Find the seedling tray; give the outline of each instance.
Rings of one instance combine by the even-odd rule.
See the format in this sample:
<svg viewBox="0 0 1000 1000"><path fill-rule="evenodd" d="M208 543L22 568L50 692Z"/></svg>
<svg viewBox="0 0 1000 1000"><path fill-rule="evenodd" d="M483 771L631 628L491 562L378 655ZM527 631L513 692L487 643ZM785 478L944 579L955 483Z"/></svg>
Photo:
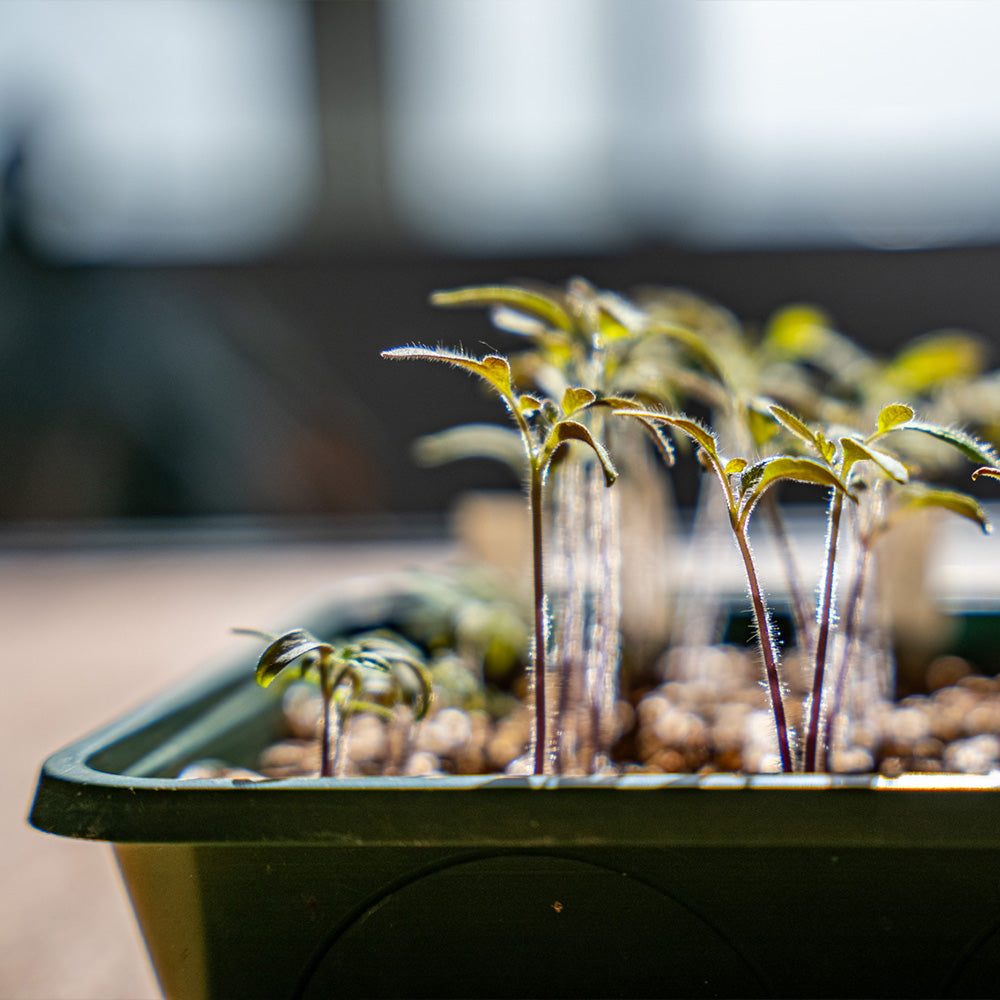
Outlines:
<svg viewBox="0 0 1000 1000"><path fill-rule="evenodd" d="M468 997L567 996L996 996L1000 973L1000 777L640 776L605 779L478 777L178 781L168 776L193 759L217 757L240 762L278 730L278 702L254 686L251 656L169 693L51 756L42 769L30 822L49 833L112 843L164 994L170 998ZM393 620L400 596L342 603L307 622L317 632Z"/></svg>

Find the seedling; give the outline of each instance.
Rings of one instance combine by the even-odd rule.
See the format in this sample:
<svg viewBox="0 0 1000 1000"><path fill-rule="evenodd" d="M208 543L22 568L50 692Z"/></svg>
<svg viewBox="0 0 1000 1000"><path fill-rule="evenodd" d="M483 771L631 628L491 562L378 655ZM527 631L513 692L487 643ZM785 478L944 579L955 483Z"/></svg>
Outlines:
<svg viewBox="0 0 1000 1000"><path fill-rule="evenodd" d="M553 713L559 728L554 748L554 768L561 773L569 767L591 772L604 763L613 735L621 639L622 598L619 501L617 495L603 490L604 470L584 448L576 455L558 453L552 469L559 468L546 501L549 558L547 578L548 666L558 686L558 702ZM525 383L531 396L555 406L574 387L588 390L595 398L572 415L588 428L593 440L607 448L610 429L604 416L611 407L638 407L632 396L659 404L664 386L664 353L656 350L669 337L693 340L693 350L701 344L693 332L664 322L653 325L642 311L618 295L596 289L583 279L573 278L564 289L510 285L473 286L435 293L431 303L445 307L487 307L494 325L526 345L509 359L515 382ZM419 440L418 457L431 464L469 456L497 458L528 480L525 452L519 433L492 425L465 425ZM637 464L638 451L629 440L617 440L629 477L652 477L645 459ZM670 462L670 440L656 437L655 444Z"/></svg>
<svg viewBox="0 0 1000 1000"><path fill-rule="evenodd" d="M532 551L533 611L534 624L532 678L534 701L533 769L536 774L545 773L549 759L546 694L547 605L544 581L544 524L543 507L544 487L552 464L571 442L581 442L591 449L600 463L607 486L613 485L618 473L609 454L577 417L594 406L605 402L589 389L571 387L566 389L559 404L527 393L518 393L513 384L509 360L498 354L476 359L462 353L438 348L411 346L382 351L382 357L393 359L416 359L443 362L473 373L482 379L498 394L512 416L526 459L528 482L528 503L531 521Z"/></svg>
<svg viewBox="0 0 1000 1000"><path fill-rule="evenodd" d="M238 629L241 633L260 636L271 641L258 660L255 676L258 685L266 688L281 674L293 670L301 677L316 674L323 702L323 715L321 731L321 777L341 776L344 764L343 745L346 721L352 714L370 712L391 720L393 713L391 707L366 697L372 674L381 675L391 681L394 701L398 701L407 690L414 703L414 720L421 720L428 711L432 696L430 677L419 653L413 646L401 640L381 635L365 635L340 644L325 643L304 629L297 629L278 637L254 630ZM409 675L410 687L405 689L401 675Z"/></svg>
<svg viewBox="0 0 1000 1000"><path fill-rule="evenodd" d="M700 459L715 475L721 487L728 511L730 526L743 562L754 612L778 742L782 771L794 770L793 751L785 709L778 651L771 625L769 613L751 549L748 532L751 515L768 489L779 482L789 480L829 487L837 493L855 499L842 479L826 464L810 459L784 455L770 457L754 463L744 458L723 458L714 434L697 422L687 417L647 411L638 412L623 410L618 413L668 425L682 432L696 443Z"/></svg>

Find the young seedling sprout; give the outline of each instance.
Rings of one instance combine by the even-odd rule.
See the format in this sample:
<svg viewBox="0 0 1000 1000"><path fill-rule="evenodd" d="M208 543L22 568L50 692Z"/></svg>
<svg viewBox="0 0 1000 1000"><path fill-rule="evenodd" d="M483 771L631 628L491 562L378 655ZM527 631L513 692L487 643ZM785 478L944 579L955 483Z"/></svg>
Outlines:
<svg viewBox="0 0 1000 1000"><path fill-rule="evenodd" d="M575 418L601 401L593 391L581 388L567 388L560 403L514 390L509 360L496 354L476 359L463 353L439 348L412 346L382 351L383 358L428 360L446 363L473 373L482 379L498 394L512 416L526 458L532 542L533 615L534 620L532 681L534 698L533 768L536 774L545 773L549 755L547 727L546 683L547 613L543 566L544 536L543 497L545 483L553 461L572 441L580 442L592 449L601 466L607 486L613 485L618 474L610 456L585 425Z"/></svg>
<svg viewBox="0 0 1000 1000"><path fill-rule="evenodd" d="M720 453L715 436L699 423L687 417L647 411L622 410L617 413L667 425L689 436L698 447L700 460L715 474L722 489L733 534L743 562L754 612L777 737L782 771L791 772L794 768L795 758L783 700L783 689L777 648L772 630L767 606L754 561L748 534L750 518L758 503L770 487L781 481L789 480L829 487L838 493L855 499L843 481L828 465L806 458L783 455L769 457L752 464L745 458L726 459Z"/></svg>
<svg viewBox="0 0 1000 1000"><path fill-rule="evenodd" d="M391 720L393 714L390 707L365 697L371 674L382 675L393 685L394 700L398 701L404 690L409 692L414 703L414 720L421 720L428 711L432 696L430 676L417 649L400 639L379 635L365 635L340 644L325 643L304 629L296 629L278 637L251 629L236 629L241 633L259 636L271 642L259 658L255 674L256 682L265 689L281 674L288 670L297 671L300 677L316 674L323 702L323 716L321 730L321 777L340 776L343 768L342 746L346 719L359 712L370 712ZM401 675L408 675L411 682L407 688Z"/></svg>
<svg viewBox="0 0 1000 1000"><path fill-rule="evenodd" d="M972 497L958 491L930 487L914 482L893 488L893 507L886 513L883 487L895 480L879 478L868 487L868 520L858 525L857 539L859 552L845 605L843 633L843 645L821 743L823 771L830 771L835 729L842 708L848 674L855 658L861 624L864 593L875 544L901 521L919 511L931 508L951 512L972 521L988 534L991 527L984 511ZM858 488L865 482L859 479Z"/></svg>
<svg viewBox="0 0 1000 1000"><path fill-rule="evenodd" d="M810 447L838 480L850 487L860 482L861 463L871 463L880 475L902 486L910 481L909 471L898 456L887 451L881 444L884 438L902 431L913 431L933 437L974 460L985 462L993 456L992 449L965 432L916 419L912 407L902 403L892 403L883 407L877 417L875 430L866 436L845 428L837 432L815 430L789 411L775 405L770 408L773 418L800 442ZM804 768L808 773L818 768L823 726L822 704L829 638L834 618L834 589L844 491L832 488L830 495L827 538L817 617L812 685L806 734ZM919 494L922 504L949 508L977 521L986 529L985 517L972 499L946 490ZM827 719L826 734L830 734L830 725Z"/></svg>
<svg viewBox="0 0 1000 1000"><path fill-rule="evenodd" d="M604 469L585 448L577 455L560 456L545 503L547 529L548 667L559 700L548 708L556 728L552 763L558 774L569 768L590 773L605 764L614 733L623 604L621 562L620 501L617 492L604 490ZM574 415L605 448L612 431L603 413L613 408L636 406L631 394L638 394L657 406L663 401L655 392L664 383L660 368L642 347L655 347L664 340L665 323L652 330L645 314L619 295L597 289L582 278L572 278L563 289L509 285L470 286L435 293L430 301L441 307L486 307L495 326L524 345L509 359L515 381L526 383L527 391L540 400L564 400L571 387L589 390L596 398ZM499 459L527 481L525 450L516 430L468 424L418 440L418 458L429 465L471 456ZM636 441L621 437L617 439L634 490L659 488ZM669 440L655 442L670 463Z"/></svg>

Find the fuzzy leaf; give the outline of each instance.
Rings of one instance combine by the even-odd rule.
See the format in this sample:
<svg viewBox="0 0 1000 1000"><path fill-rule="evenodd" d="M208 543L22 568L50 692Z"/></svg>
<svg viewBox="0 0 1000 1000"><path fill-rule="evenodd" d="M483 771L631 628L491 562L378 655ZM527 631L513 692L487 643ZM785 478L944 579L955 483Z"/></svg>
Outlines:
<svg viewBox="0 0 1000 1000"><path fill-rule="evenodd" d="M520 477L524 471L526 459L522 437L517 430L494 424L469 424L458 426L433 434L423 436L417 439L413 447L417 461L423 466L436 466L459 460L471 458L487 458L502 462Z"/></svg>
<svg viewBox="0 0 1000 1000"><path fill-rule="evenodd" d="M636 417L639 424L646 431L665 464L669 467L674 464L675 459L673 442L663 425L628 411L616 410L615 413L622 414L627 413Z"/></svg>
<svg viewBox="0 0 1000 1000"><path fill-rule="evenodd" d="M718 459L718 450L717 443L711 432L696 421L686 417L674 416L648 411L640 411L633 414L628 411L619 411L627 414L665 423L682 431L694 440L711 457Z"/></svg>
<svg viewBox="0 0 1000 1000"><path fill-rule="evenodd" d="M284 634L268 646L259 659L255 674L256 683L266 688L280 672L311 654L318 658L330 655L334 647L319 640L306 630L297 629Z"/></svg>
<svg viewBox="0 0 1000 1000"><path fill-rule="evenodd" d="M578 410L591 405L597 398L596 394L589 389L578 387L570 387L565 391L562 401L562 409L564 413L568 415L573 413Z"/></svg>
<svg viewBox="0 0 1000 1000"><path fill-rule="evenodd" d="M845 479L854 464L860 461L869 460L876 464L888 477L899 483L908 483L909 473L905 466L892 456L885 452L849 437L841 437L840 442L844 457L843 474Z"/></svg>
<svg viewBox="0 0 1000 1000"><path fill-rule="evenodd" d="M544 448L545 461L550 461L556 450L563 444L573 441L580 441L586 444L593 450L601 464L604 474L606 485L611 486L618 477L618 473L606 449L594 439L588 428L576 421L570 420L562 420L554 425Z"/></svg>
<svg viewBox="0 0 1000 1000"><path fill-rule="evenodd" d="M440 361L460 367L472 372L490 383L508 399L512 396L511 373L507 359L497 355L488 355L480 359L473 358L460 352L422 346L405 346L380 352L382 357L388 359L416 359Z"/></svg>
<svg viewBox="0 0 1000 1000"><path fill-rule="evenodd" d="M741 479L740 526L745 525L750 513L765 491L777 482L787 480L839 489L852 500L856 498L836 474L826 466L812 459L786 456L777 456L762 460L745 471Z"/></svg>
<svg viewBox="0 0 1000 1000"><path fill-rule="evenodd" d="M668 425L684 432L687 436L691 437L714 462L718 463L719 459L717 443L711 432L696 421L686 417L675 416L652 410L620 409L613 411L615 415L632 416L647 425ZM672 465L673 448L669 447L669 452Z"/></svg>
<svg viewBox="0 0 1000 1000"><path fill-rule="evenodd" d="M543 401L534 395L528 394L521 394L518 399L518 410L523 413L528 411L540 409L543 405Z"/></svg>
<svg viewBox="0 0 1000 1000"><path fill-rule="evenodd" d="M832 465L836 455L836 446L833 442L828 440L821 432L817 431L815 437L815 446L822 457L828 465Z"/></svg>
<svg viewBox="0 0 1000 1000"><path fill-rule="evenodd" d="M814 432L802 421L795 414L776 404L771 404L768 408L775 420L788 430L807 443L812 444L815 439Z"/></svg>
<svg viewBox="0 0 1000 1000"><path fill-rule="evenodd" d="M914 431L929 435L955 448L972 461L981 465L992 466L1000 465L1000 458L991 446L962 430L924 422L911 420L893 427L892 431Z"/></svg>
<svg viewBox="0 0 1000 1000"><path fill-rule="evenodd" d="M882 434L914 418L914 411L907 404L894 403L883 407L877 418L877 433Z"/></svg>
<svg viewBox="0 0 1000 1000"><path fill-rule="evenodd" d="M972 497L958 491L942 489L921 489L909 493L904 502L904 508L914 508L935 507L949 510L978 524L986 535L992 532L992 527L983 509Z"/></svg>
<svg viewBox="0 0 1000 1000"><path fill-rule="evenodd" d="M776 404L772 404L768 409L776 421L793 434L811 446L816 447L816 434L802 421L796 415Z"/></svg>
<svg viewBox="0 0 1000 1000"><path fill-rule="evenodd" d="M572 332L573 324L568 314L558 302L544 294L516 286L500 285L482 285L435 292L430 299L432 304L445 307L480 306L493 306L506 307L538 317L553 328L566 332Z"/></svg>

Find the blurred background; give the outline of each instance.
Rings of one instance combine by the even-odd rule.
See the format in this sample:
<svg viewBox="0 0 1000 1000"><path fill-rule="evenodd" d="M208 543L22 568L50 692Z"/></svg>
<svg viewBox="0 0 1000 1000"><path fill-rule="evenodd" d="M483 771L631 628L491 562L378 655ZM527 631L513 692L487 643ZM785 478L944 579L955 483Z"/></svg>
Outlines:
<svg viewBox="0 0 1000 1000"><path fill-rule="evenodd" d="M122 518L376 514L391 517L441 510L467 486L513 487L504 471L481 461L423 471L409 457L413 438L463 421L503 419L472 381L432 366L391 365L378 359L380 349L415 340L503 350L511 344L476 312L437 313L426 302L432 289L528 276L561 284L575 273L620 292L648 282L693 288L755 323L789 300L821 303L844 332L880 352L940 326L970 328L995 345L1000 312L1000 5L961 0L880 2L714 0L376 0L372 2L11 0L0 6L0 521L8 525Z"/></svg>

